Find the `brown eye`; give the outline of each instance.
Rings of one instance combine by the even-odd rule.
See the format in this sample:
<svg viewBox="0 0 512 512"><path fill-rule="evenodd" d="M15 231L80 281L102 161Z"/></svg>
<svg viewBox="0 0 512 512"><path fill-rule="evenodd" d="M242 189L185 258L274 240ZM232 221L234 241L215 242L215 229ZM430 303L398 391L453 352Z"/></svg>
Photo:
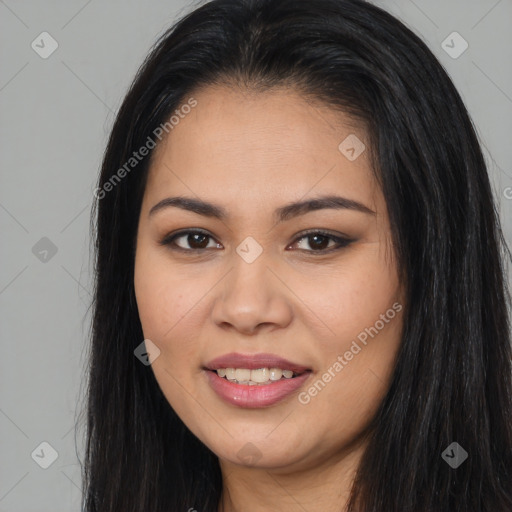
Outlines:
<svg viewBox="0 0 512 512"><path fill-rule="evenodd" d="M186 241L192 249L203 249L207 247L209 237L210 236L198 233L185 235L183 236L186 237ZM183 238L182 236L178 238Z"/></svg>
<svg viewBox="0 0 512 512"><path fill-rule="evenodd" d="M301 250L308 252L315 252L320 253L331 252L340 249L349 245L353 240L326 233L315 231L317 232L311 232L304 234L299 238L292 245L302 244L302 247L297 247Z"/></svg>
<svg viewBox="0 0 512 512"><path fill-rule="evenodd" d="M183 231L166 237L159 243L162 245L170 245L179 250L188 251L199 251L211 248L219 248L223 247L219 243L215 242L210 235L201 231ZM209 245L212 241L214 245Z"/></svg>
<svg viewBox="0 0 512 512"><path fill-rule="evenodd" d="M173 249L186 252L202 251L214 248L221 249L222 245L214 240L212 236L207 233L200 231L190 230L188 231L182 231L165 237L159 244L169 246ZM336 251L349 245L353 240L318 231L313 231L302 235L290 246L299 245L298 250L306 252L322 254Z"/></svg>
<svg viewBox="0 0 512 512"><path fill-rule="evenodd" d="M330 240L331 242L330 238L322 235L310 235L306 237L305 237L308 241L309 245L312 249L319 250L324 250L328 247Z"/></svg>

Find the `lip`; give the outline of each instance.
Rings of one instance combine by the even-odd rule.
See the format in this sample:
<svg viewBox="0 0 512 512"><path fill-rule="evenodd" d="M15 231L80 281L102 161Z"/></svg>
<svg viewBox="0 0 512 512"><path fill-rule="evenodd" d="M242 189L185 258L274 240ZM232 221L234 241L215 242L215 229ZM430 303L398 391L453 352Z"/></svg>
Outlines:
<svg viewBox="0 0 512 512"><path fill-rule="evenodd" d="M285 370L290 370L296 373L301 373L312 370L306 366L295 363L273 354L267 353L250 354L230 353L216 358L206 364L204 369L211 370L216 370L220 368L240 368L247 369L272 368L279 368Z"/></svg>
<svg viewBox="0 0 512 512"><path fill-rule="evenodd" d="M217 395L229 404L244 408L261 408L273 405L285 399L297 391L311 375L312 369L305 366L288 360L276 355L267 353L250 354L230 353L218 357L207 363L203 369L210 386ZM220 368L241 368L245 369L274 368L279 368L283 370L290 370L300 375L289 379L285 378L266 385L256 385L252 386L234 383L218 376L216 370Z"/></svg>
<svg viewBox="0 0 512 512"><path fill-rule="evenodd" d="M219 397L228 403L243 408L264 408L275 404L294 394L304 383L310 377L311 372L307 371L296 377L287 379L285 378L267 385L260 386L256 385L251 386L242 384L237 384L218 376L215 370L204 369L210 386L216 393Z"/></svg>

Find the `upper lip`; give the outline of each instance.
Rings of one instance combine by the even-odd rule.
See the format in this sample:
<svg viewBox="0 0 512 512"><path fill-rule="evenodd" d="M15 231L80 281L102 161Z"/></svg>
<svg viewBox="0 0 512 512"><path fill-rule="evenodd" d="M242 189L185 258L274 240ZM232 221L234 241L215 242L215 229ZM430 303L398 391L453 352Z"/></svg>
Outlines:
<svg viewBox="0 0 512 512"><path fill-rule="evenodd" d="M256 369L265 368L279 368L283 370L290 370L296 373L302 373L311 369L273 354L265 353L249 354L229 353L216 358L206 364L205 368L209 370L216 370L222 368Z"/></svg>

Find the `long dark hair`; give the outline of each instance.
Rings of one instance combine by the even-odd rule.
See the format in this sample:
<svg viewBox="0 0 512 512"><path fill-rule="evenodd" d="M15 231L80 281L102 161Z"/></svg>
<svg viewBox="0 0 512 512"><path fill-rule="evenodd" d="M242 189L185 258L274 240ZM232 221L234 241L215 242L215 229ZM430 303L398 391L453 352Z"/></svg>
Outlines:
<svg viewBox="0 0 512 512"><path fill-rule="evenodd" d="M118 171L132 156L197 88L217 84L264 90L277 86L289 87L360 119L367 128L374 172L386 199L400 274L406 293L402 341L390 387L373 420L370 442L360 462L348 510L366 512L421 511L508 512L512 510L512 362L509 316L510 298L505 276L510 254L503 237L481 149L468 112L443 67L418 37L386 11L360 0L212 0L184 17L161 37L140 68L116 118L105 153L91 220L96 252L94 306L88 387L86 452L83 467L85 511L91 512L217 511L222 481L217 457L190 432L166 401L149 366L142 365L132 352L144 340L134 293L134 259L138 219L151 153L120 179ZM468 459L454 470L440 455L454 441L468 453Z"/></svg>

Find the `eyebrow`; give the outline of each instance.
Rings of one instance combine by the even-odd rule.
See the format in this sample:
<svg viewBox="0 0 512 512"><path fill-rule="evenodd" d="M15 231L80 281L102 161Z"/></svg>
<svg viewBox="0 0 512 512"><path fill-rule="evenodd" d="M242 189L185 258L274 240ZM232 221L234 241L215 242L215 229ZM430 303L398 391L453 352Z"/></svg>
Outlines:
<svg viewBox="0 0 512 512"><path fill-rule="evenodd" d="M314 211L324 209L344 209L356 211L372 215L377 213L358 201L339 196L329 195L307 200L291 203L279 208L275 211L274 215L278 222L282 222L301 215ZM162 200L153 206L149 212L148 216L152 216L157 212L169 207L175 207L204 216L214 218L221 220L226 220L229 216L226 210L220 206L203 200L187 197L180 196L178 197L169 197Z"/></svg>

